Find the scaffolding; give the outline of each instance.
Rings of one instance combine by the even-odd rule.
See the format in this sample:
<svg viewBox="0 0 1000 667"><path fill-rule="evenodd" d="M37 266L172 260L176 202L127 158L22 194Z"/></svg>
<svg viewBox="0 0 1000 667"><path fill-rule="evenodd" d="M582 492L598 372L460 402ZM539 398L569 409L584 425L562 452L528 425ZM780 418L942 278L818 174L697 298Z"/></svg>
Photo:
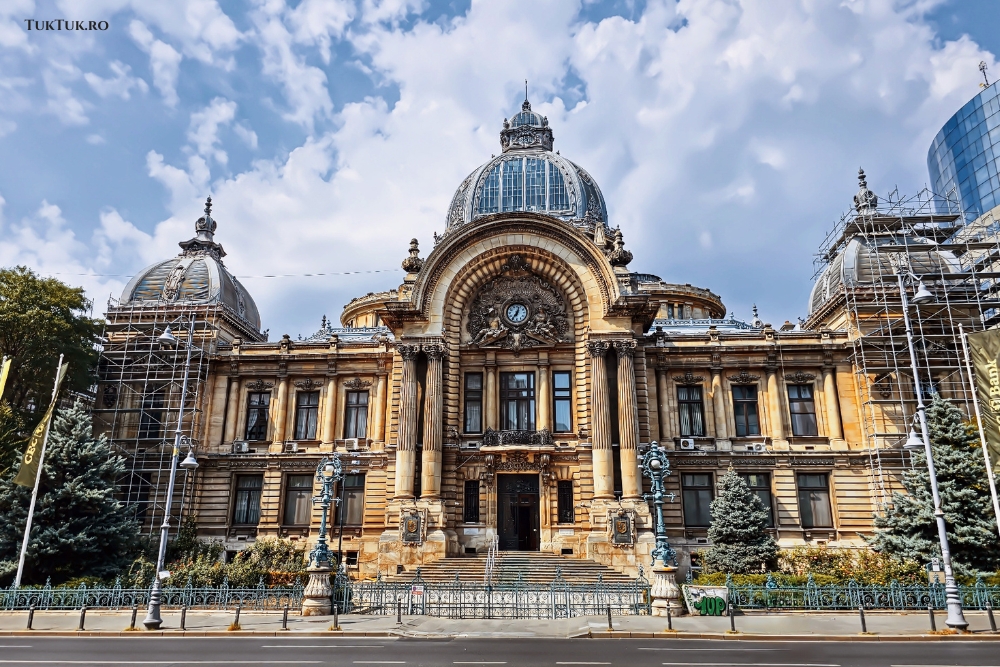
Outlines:
<svg viewBox="0 0 1000 667"><path fill-rule="evenodd" d="M809 325L842 329L848 332L850 357L861 415L863 443L868 459L869 490L878 512L884 511L898 485L899 474L909 461L902 447L914 422L917 402L903 316L900 283L901 274L910 302L909 311L918 367L916 371L925 404L935 392L959 406L970 416L972 410L962 355L959 325L968 333L995 326L1000 316L1000 226L988 216L968 220L954 192L949 196L939 196L925 189L913 197L901 198L896 191L875 203L874 198L845 214L822 243L816 261L817 289L827 289L825 304L812 312ZM922 283L935 297L929 303L914 304L911 296Z"/></svg>
<svg viewBox="0 0 1000 667"><path fill-rule="evenodd" d="M168 304L149 305L123 304L112 298L108 304L106 321L102 338L98 371L98 391L93 412L95 431L108 437L113 454L124 458L127 470L118 485L119 497L145 531L153 535L163 519L173 447L186 359L186 322L194 322L188 389L183 407L182 435L189 437L196 451L200 449L199 439L210 363L215 354L217 339L215 326L222 306ZM171 525L176 528L190 505L194 490L194 472L180 471L172 505ZM169 324L182 344L171 347L163 347L157 339Z"/></svg>

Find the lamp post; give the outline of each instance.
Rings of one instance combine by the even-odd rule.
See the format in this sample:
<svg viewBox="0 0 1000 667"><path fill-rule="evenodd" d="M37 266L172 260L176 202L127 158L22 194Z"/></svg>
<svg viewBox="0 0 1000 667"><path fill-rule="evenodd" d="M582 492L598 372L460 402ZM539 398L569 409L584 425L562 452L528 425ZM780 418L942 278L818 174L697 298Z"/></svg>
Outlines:
<svg viewBox="0 0 1000 667"><path fill-rule="evenodd" d="M650 593L652 598L652 616L666 616L682 609L679 599L680 593L676 583L676 554L668 542L663 516L664 478L670 475L669 462L664 451L659 446L657 442L653 440L641 463L643 474L650 479L652 493L643 495L646 500L652 499L655 509L655 535L656 545L651 555L653 579Z"/></svg>
<svg viewBox="0 0 1000 667"><path fill-rule="evenodd" d="M186 358L184 368L177 422L174 437L169 480L164 511L164 519L161 525L159 546L155 573L146 616L143 623L146 628L152 630L159 629L162 623L160 612L163 570L170 527L170 514L176 479L178 465L188 470L194 470L199 466L193 454L191 439L182 434L184 408L189 380L193 342L193 334L195 321L193 313L187 323ZM178 342L168 325L165 330L157 339L160 344L169 347L175 347ZM180 448L185 442L188 446L188 453L184 460L179 463Z"/></svg>
<svg viewBox="0 0 1000 667"><path fill-rule="evenodd" d="M310 553L308 571L310 576L309 581L303 592L302 616L330 615L332 606L331 597L333 592L330 585L330 577L332 554L328 546L327 535L328 516L331 505L340 500L334 498L333 489L335 484L343 478L342 467L339 454L334 453L332 457L321 460L317 467L315 478L320 485L320 493L313 498L313 504L319 504L321 509L320 532L315 546Z"/></svg>
<svg viewBox="0 0 1000 667"><path fill-rule="evenodd" d="M964 616L961 597L954 577L944 517L942 509L926 418L925 406L923 401L912 331L908 312L909 302L903 274L917 281L918 287L913 300L916 305L932 301L934 296L919 279L902 266L902 262L896 268L905 328L905 332L913 377L917 405L916 409L921 430L922 444L926 457L942 558L945 576L945 586L947 613L946 624L951 628L963 630L969 626ZM904 448L912 450L921 448L921 444L911 429L910 435Z"/></svg>

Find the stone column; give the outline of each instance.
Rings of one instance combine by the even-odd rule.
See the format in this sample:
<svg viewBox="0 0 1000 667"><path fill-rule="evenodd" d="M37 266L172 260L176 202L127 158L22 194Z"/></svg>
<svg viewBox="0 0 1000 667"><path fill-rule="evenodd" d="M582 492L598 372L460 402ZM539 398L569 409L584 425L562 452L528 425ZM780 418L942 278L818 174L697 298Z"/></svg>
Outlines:
<svg viewBox="0 0 1000 667"><path fill-rule="evenodd" d="M285 440L287 415L288 389L288 377L280 377L278 388L274 412L275 415L273 437L272 443L281 443Z"/></svg>
<svg viewBox="0 0 1000 667"><path fill-rule="evenodd" d="M230 443L236 439L236 434L240 432L237 425L239 402L240 404L240 382L238 378L234 377L228 379L230 384L228 395L228 403L226 407L226 427L223 440Z"/></svg>
<svg viewBox="0 0 1000 667"><path fill-rule="evenodd" d="M724 440L728 439L726 413L721 374L722 368L712 368L712 388L715 435L717 440Z"/></svg>
<svg viewBox="0 0 1000 667"><path fill-rule="evenodd" d="M614 342L618 358L617 376L618 382L618 406L620 445L620 455L623 499L638 499L641 494L641 486L638 476L638 465L637 460L639 433L636 387L634 367L635 340L624 340Z"/></svg>
<svg viewBox="0 0 1000 667"><path fill-rule="evenodd" d="M336 439L336 432L335 428L338 397L338 386L336 373L328 376L322 421L322 427L321 442L327 444Z"/></svg>
<svg viewBox="0 0 1000 667"><path fill-rule="evenodd" d="M831 441L839 441L843 440L843 435L838 406L838 400L833 367L825 366L822 370L826 415L828 426L828 435Z"/></svg>
<svg viewBox="0 0 1000 667"><path fill-rule="evenodd" d="M777 375L777 369L769 366L766 370L767 374L767 385L769 412L770 434L773 440L785 440L785 435L783 425L780 390Z"/></svg>
<svg viewBox="0 0 1000 667"><path fill-rule="evenodd" d="M656 368L657 390L658 412L660 427L660 438L661 442L671 438L667 369L663 367Z"/></svg>
<svg viewBox="0 0 1000 667"><path fill-rule="evenodd" d="M545 430L552 431L551 405L552 399L550 384L550 370L547 352L540 352L538 363L538 391L536 399L538 408L538 418L536 426L537 430Z"/></svg>
<svg viewBox="0 0 1000 667"><path fill-rule="evenodd" d="M497 388L496 365L494 353L487 352L486 369L485 404L485 427L490 429L497 430L498 419L497 400Z"/></svg>
<svg viewBox="0 0 1000 667"><path fill-rule="evenodd" d="M419 345L398 344L397 348L403 360L399 417L399 434L396 454L395 487L395 498L414 498L415 455L417 440L417 391L416 360L420 350Z"/></svg>
<svg viewBox="0 0 1000 667"><path fill-rule="evenodd" d="M385 425L386 403L387 372L385 361L380 359L378 362L376 384L374 395L375 409L373 419L373 427L371 433L372 439L376 441L382 441L384 437Z"/></svg>
<svg viewBox="0 0 1000 667"><path fill-rule="evenodd" d="M591 358L591 382L593 434L594 498L599 499L614 499L613 461L613 452L610 434L610 418L605 356L610 343L603 341L590 341L586 345Z"/></svg>
<svg viewBox="0 0 1000 667"><path fill-rule="evenodd" d="M424 418L421 483L421 498L432 499L439 499L441 490L442 456L442 435L443 405L442 370L445 348L441 345L424 345L423 349L427 357L426 390Z"/></svg>

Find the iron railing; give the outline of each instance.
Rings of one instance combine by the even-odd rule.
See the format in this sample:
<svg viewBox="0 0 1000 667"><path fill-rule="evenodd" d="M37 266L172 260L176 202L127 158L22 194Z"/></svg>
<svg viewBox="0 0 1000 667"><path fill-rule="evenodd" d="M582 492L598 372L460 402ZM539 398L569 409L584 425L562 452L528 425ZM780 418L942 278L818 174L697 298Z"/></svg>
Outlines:
<svg viewBox="0 0 1000 667"><path fill-rule="evenodd" d="M584 584L567 582L558 570L555 578L549 585L524 581L521 574L513 581L491 584L461 581L458 574L452 582L428 582L422 579L419 568L410 582L384 581L380 576L375 581L355 582L349 586L336 585L338 607L344 613L394 615L400 604L402 613L453 618L530 618L547 619L606 614L609 607L613 615L641 615L650 613L650 584L642 575L628 583L607 583L599 576L597 582Z"/></svg>
<svg viewBox="0 0 1000 667"><path fill-rule="evenodd" d="M301 606L304 586L297 580L293 586L267 587L262 577L256 587L230 587L227 577L219 587L194 587L190 581L183 587L164 586L161 593L161 606L178 608L184 606L194 609L225 609L240 606L248 610L278 610L287 605L292 608ZM149 601L150 588L124 588L117 579L113 587L89 587L83 584L76 588L54 588L49 584L39 588L0 589L0 609L5 610L27 609L32 606L40 610L78 609L82 606L115 610L135 606L145 607Z"/></svg>
<svg viewBox="0 0 1000 667"><path fill-rule="evenodd" d="M766 583L759 585L738 585L728 576L726 583L730 603L738 608L753 609L855 610L859 608L897 610L926 610L929 605L942 610L946 605L944 583L918 584L904 584L894 581L887 585L862 585L852 579L845 584L817 585L810 574L804 586L780 586L769 574ZM966 609L985 609L988 603L995 609L1000 603L1000 586L987 585L979 578L972 586L959 586L963 604Z"/></svg>

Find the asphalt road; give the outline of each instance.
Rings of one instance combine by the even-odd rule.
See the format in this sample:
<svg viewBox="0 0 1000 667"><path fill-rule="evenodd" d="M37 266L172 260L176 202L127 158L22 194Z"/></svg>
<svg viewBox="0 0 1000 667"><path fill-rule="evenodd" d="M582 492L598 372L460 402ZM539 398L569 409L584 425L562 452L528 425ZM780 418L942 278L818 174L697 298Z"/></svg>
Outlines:
<svg viewBox="0 0 1000 667"><path fill-rule="evenodd" d="M1000 645L994 642L753 642L700 640L492 639L419 640L371 638L174 638L170 639L134 638L10 638L0 638L0 665L178 665L402 665L413 666L496 665L552 667L575 665L603 665L629 667L680 667L685 665L767 667L995 666L1000 667Z"/></svg>

